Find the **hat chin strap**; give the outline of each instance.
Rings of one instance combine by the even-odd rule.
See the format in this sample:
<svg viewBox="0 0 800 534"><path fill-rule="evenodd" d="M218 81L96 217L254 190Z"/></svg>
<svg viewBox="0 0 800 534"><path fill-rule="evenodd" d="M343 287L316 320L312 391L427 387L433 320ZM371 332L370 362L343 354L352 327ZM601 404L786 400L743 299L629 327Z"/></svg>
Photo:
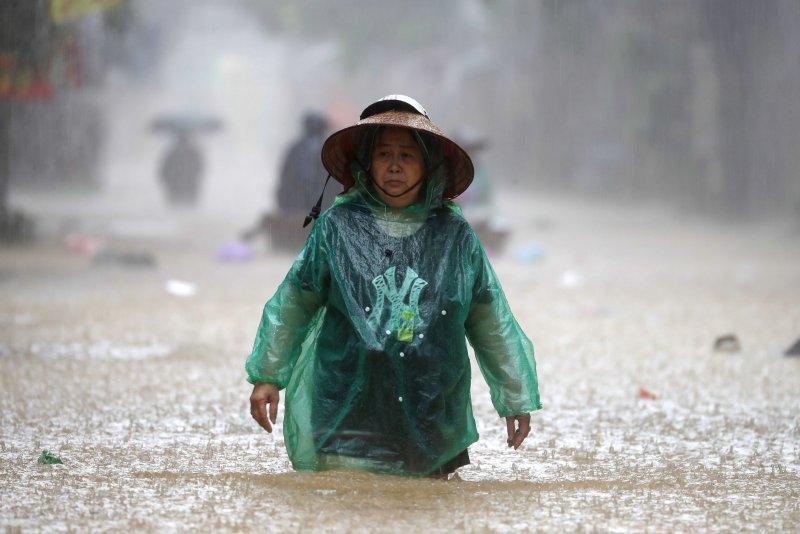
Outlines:
<svg viewBox="0 0 800 534"><path fill-rule="evenodd" d="M359 158L355 157L355 161L367 175L374 186L381 190L384 194L391 198L397 198L402 197L417 187L427 179L434 172L443 164L444 158L428 170L419 180L402 192L396 194L390 193L378 184L371 172L363 165ZM310 212L306 217L303 224L304 229L312 220L316 220L319 217L325 189L332 175L328 174L321 193L316 203L312 208Z"/></svg>
<svg viewBox="0 0 800 534"><path fill-rule="evenodd" d="M441 166L444 160L442 160L434 166L429 169L419 180L412 185L406 188L406 190L399 193L394 194L387 191L381 186L377 182L372 174L362 163L359 158L354 158L357 163L370 179L371 183L386 195L391 198L398 198L405 195L417 187L427 179L434 172Z"/></svg>
<svg viewBox="0 0 800 534"><path fill-rule="evenodd" d="M309 214L305 218L303 225L304 229L312 220L316 220L319 216L321 211L321 206L323 199L325 189L331 177L329 173L326 179L321 193L316 203L312 208Z"/></svg>
<svg viewBox="0 0 800 534"><path fill-rule="evenodd" d="M389 197L394 198L399 198L404 196L418 186L424 181L427 176L424 176L421 178L411 186L409 186L404 192L394 194L387 191L379 185L372 175L370 175L371 183Z"/></svg>

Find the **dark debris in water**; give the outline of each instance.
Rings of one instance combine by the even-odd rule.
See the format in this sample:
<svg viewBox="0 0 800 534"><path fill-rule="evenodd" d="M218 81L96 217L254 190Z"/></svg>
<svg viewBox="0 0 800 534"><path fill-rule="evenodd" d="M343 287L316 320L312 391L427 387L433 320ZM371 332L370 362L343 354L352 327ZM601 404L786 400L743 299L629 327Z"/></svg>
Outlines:
<svg viewBox="0 0 800 534"><path fill-rule="evenodd" d="M735 334L727 334L718 337L715 341L714 346L714 350L717 352L727 352L732 353L741 351L741 345L738 338Z"/></svg>

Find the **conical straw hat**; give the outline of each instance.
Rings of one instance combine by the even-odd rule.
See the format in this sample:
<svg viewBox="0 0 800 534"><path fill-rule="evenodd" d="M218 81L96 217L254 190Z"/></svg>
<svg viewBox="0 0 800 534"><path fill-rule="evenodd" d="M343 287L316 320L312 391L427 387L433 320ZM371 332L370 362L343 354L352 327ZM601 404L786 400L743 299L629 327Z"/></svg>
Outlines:
<svg viewBox="0 0 800 534"><path fill-rule="evenodd" d="M327 171L338 181L343 184L345 190L349 189L355 182L350 170L361 137L369 127L381 126L409 128L436 138L442 143L446 181L445 189L443 194L445 198L452 199L464 192L472 182L474 174L473 164L468 154L457 144L446 136L430 119L422 106L412 98L402 95L390 95L368 106L362 113L360 119L356 124L338 131L329 136L322 147L322 161Z"/></svg>

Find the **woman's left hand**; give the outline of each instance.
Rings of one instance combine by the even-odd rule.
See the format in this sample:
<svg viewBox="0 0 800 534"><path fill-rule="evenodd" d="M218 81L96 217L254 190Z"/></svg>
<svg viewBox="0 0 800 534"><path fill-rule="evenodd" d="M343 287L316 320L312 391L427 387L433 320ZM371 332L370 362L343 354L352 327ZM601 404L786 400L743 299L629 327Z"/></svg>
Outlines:
<svg viewBox="0 0 800 534"><path fill-rule="evenodd" d="M508 436L507 445L517 450L530 432L530 413L526 413L506 417Z"/></svg>

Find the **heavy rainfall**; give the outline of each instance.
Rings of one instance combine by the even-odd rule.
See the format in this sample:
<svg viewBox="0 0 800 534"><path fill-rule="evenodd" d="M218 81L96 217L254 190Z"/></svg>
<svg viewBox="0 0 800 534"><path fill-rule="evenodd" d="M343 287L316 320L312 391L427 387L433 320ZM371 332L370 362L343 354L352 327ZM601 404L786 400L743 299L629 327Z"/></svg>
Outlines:
<svg viewBox="0 0 800 534"><path fill-rule="evenodd" d="M639 532L800 531L800 56L800 4L794 0L610 0L338 2L243 0L4 0L0 6L0 438L0 526L7 531L251 531L262 528L289 531ZM267 435L250 417L244 369L263 306L284 276L309 229L301 226L326 181L314 139L353 123L367 103L397 92L421 101L437 124L469 151L481 176L459 201L488 252L513 311L535 346L543 408L532 415L532 433L518 451L505 447L505 425L491 406L487 385L475 368L471 395L481 439L468 450L472 461L445 481L340 471L294 472L288 460L279 417L276 432ZM281 182L292 146L301 156L288 194ZM330 181L325 205L342 186Z"/></svg>

